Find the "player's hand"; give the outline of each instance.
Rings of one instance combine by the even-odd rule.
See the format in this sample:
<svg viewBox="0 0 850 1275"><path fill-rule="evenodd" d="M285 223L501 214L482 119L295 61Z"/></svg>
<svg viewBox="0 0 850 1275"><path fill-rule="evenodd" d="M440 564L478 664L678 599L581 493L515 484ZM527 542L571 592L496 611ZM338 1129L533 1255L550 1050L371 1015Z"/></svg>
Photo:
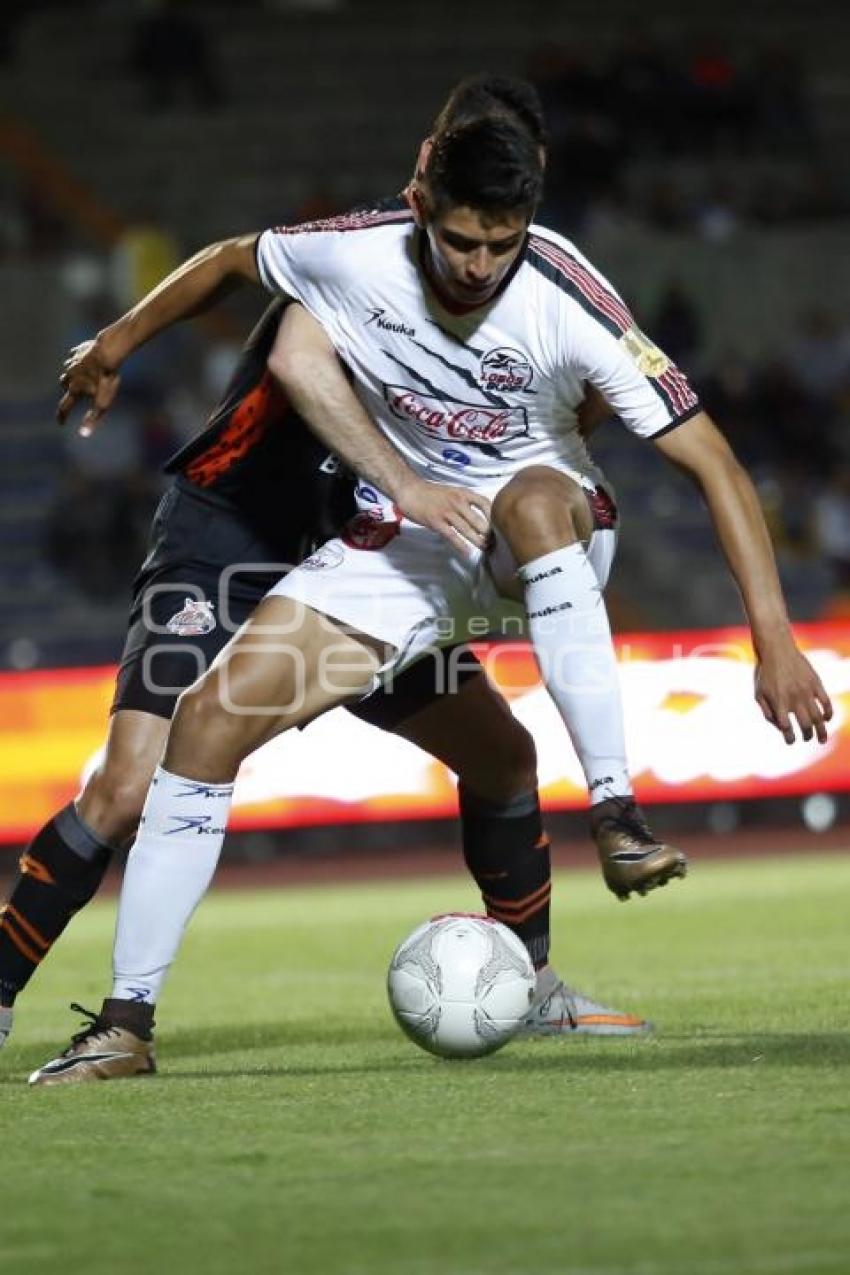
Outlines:
<svg viewBox="0 0 850 1275"><path fill-rule="evenodd" d="M414 478L395 494L395 502L408 519L438 532L453 546L485 548L488 539L490 524L490 502L478 493L464 488L436 483Z"/></svg>
<svg viewBox="0 0 850 1275"><path fill-rule="evenodd" d="M57 409L57 418L61 426L65 424L69 415L80 400L88 400L89 404L77 430L83 438L90 436L102 421L114 400L120 384L120 377L116 367L107 361L99 342L96 338L72 348L64 361L59 380L64 392Z"/></svg>
<svg viewBox="0 0 850 1275"><path fill-rule="evenodd" d="M780 731L788 744L795 743L795 731L791 716L796 720L802 739L808 741L815 735L821 744L827 741L826 723L832 718L833 710L829 696L815 670L793 642L789 641L776 650L762 655L757 664L755 679L755 697L766 719Z"/></svg>

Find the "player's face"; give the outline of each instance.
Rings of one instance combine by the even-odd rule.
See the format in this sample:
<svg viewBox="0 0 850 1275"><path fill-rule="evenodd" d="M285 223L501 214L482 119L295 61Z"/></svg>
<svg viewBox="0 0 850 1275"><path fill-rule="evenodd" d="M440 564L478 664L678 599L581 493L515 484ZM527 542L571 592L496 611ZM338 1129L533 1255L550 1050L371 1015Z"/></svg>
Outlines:
<svg viewBox="0 0 850 1275"><path fill-rule="evenodd" d="M436 284L450 299L469 306L484 304L493 296L522 249L529 220L524 212L511 212L492 217L468 207L455 207L429 219L426 229L428 238L430 269Z"/></svg>

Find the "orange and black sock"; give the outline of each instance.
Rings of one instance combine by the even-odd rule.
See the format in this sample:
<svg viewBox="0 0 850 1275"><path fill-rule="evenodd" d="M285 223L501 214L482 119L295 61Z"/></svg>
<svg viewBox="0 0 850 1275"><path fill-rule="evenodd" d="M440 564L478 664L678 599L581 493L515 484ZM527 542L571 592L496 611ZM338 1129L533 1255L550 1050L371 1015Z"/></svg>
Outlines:
<svg viewBox="0 0 850 1275"><path fill-rule="evenodd" d="M68 924L73 915L89 901L101 884L113 851L88 828L71 803L51 819L28 845L20 860L20 874L5 905L0 908L0 1004L11 1005Z"/></svg>
<svg viewBox="0 0 850 1275"><path fill-rule="evenodd" d="M487 914L506 925L522 939L536 969L548 963L550 936L549 912L551 891L550 845L543 831L538 795L534 792L500 802L479 797L461 785L459 789L464 857L470 871L480 889Z"/></svg>

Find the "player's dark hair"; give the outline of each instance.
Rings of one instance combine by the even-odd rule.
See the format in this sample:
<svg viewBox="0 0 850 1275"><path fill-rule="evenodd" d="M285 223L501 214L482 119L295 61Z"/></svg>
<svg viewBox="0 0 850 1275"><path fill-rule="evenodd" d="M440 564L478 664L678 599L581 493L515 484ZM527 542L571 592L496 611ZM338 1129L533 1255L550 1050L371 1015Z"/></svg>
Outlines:
<svg viewBox="0 0 850 1275"><path fill-rule="evenodd" d="M501 114L515 117L527 130L538 146L546 147L548 139L543 109L537 90L527 81L514 77L482 74L465 79L456 86L434 121L431 134L438 136L452 127L461 127L474 120L489 116Z"/></svg>
<svg viewBox="0 0 850 1275"><path fill-rule="evenodd" d="M532 215L543 193L543 168L538 144L526 128L514 118L499 114L473 120L436 134L424 175L432 213L439 214L449 207L465 206L490 215L519 211Z"/></svg>

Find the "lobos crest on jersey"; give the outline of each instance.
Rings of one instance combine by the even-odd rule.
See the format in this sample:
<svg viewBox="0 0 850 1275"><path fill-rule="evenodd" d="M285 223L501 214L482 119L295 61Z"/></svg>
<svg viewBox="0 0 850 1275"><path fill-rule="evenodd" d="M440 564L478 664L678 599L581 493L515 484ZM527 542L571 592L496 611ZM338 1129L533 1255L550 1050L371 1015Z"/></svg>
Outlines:
<svg viewBox="0 0 850 1275"><path fill-rule="evenodd" d="M184 607L169 619L166 626L167 630L174 635L183 637L204 635L212 631L217 624L213 613L213 603L205 599L194 599L187 597L184 602Z"/></svg>

